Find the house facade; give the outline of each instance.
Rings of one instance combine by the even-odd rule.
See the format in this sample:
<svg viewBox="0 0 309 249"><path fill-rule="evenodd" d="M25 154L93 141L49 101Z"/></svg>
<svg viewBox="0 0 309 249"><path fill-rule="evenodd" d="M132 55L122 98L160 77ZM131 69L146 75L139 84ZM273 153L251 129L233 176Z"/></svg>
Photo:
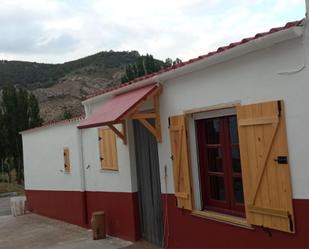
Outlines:
<svg viewBox="0 0 309 249"><path fill-rule="evenodd" d="M297 248L309 246L308 232L309 208L309 172L306 159L309 145L309 136L305 129L309 126L308 70L309 52L308 24L306 20L300 20L221 48L216 51L151 75L140 78L83 101L86 117L64 121L22 132L24 154L25 184L28 206L30 211L89 228L91 214L95 211L105 211L107 219L107 230L110 235L134 241L143 238L158 245L171 248Z"/></svg>

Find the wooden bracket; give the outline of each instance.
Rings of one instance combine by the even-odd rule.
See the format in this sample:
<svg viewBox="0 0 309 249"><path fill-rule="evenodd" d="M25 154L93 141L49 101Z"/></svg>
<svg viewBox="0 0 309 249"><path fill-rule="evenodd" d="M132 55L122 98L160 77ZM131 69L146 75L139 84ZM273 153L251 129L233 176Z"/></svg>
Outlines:
<svg viewBox="0 0 309 249"><path fill-rule="evenodd" d="M125 120L121 122L122 127L122 131L120 131L112 124L107 126L118 136L118 137L122 139L124 144L127 144L127 138L126 129L126 125Z"/></svg>
<svg viewBox="0 0 309 249"><path fill-rule="evenodd" d="M153 102L153 112L139 112L137 111L132 114L131 113L131 118L137 120L143 124L156 138L157 142L160 143L162 142L161 131L160 111L160 106L159 97L161 90L161 88L159 88L154 95L148 96L152 98ZM147 119L153 119L155 120L154 127L152 124L151 125Z"/></svg>

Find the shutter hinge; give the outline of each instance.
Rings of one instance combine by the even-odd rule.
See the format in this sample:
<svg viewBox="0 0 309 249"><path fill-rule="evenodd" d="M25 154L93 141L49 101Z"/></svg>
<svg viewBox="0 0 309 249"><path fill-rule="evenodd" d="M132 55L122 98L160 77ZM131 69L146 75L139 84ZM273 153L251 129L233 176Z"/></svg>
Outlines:
<svg viewBox="0 0 309 249"><path fill-rule="evenodd" d="M174 159L174 155L171 155L170 157L173 162Z"/></svg>
<svg viewBox="0 0 309 249"><path fill-rule="evenodd" d="M171 124L170 121L170 117L168 117L168 127L169 129Z"/></svg>
<svg viewBox="0 0 309 249"><path fill-rule="evenodd" d="M279 100L277 101L278 113L279 118L281 115L282 108L281 103L281 101Z"/></svg>
<svg viewBox="0 0 309 249"><path fill-rule="evenodd" d="M262 226L260 226L263 231L267 234L268 234L269 237L272 237L272 234L270 229L266 227Z"/></svg>
<svg viewBox="0 0 309 249"><path fill-rule="evenodd" d="M103 161L105 159L101 157L100 156L100 161Z"/></svg>
<svg viewBox="0 0 309 249"><path fill-rule="evenodd" d="M100 137L98 137L99 142L101 140L103 139Z"/></svg>
<svg viewBox="0 0 309 249"><path fill-rule="evenodd" d="M289 221L290 231L293 232L294 230L293 222L291 214L288 214Z"/></svg>

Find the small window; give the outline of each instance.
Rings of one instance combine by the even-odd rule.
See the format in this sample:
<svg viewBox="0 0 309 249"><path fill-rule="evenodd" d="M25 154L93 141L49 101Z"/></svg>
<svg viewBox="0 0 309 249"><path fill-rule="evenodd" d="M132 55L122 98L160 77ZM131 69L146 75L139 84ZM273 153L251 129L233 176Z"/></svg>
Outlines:
<svg viewBox="0 0 309 249"><path fill-rule="evenodd" d="M117 148L116 143L116 136L114 132L111 129L107 128L100 128L99 131L99 145L100 155L101 169L106 170L118 170Z"/></svg>
<svg viewBox="0 0 309 249"><path fill-rule="evenodd" d="M70 172L71 170L70 159L70 155L69 148L65 147L67 148L64 148L63 157L64 155L64 168L65 172Z"/></svg>
<svg viewBox="0 0 309 249"><path fill-rule="evenodd" d="M240 157L236 115L229 116L201 119L195 121L197 138L199 162L199 168L201 189L202 209L205 210L211 210L239 216L244 216L244 203L242 179Z"/></svg>

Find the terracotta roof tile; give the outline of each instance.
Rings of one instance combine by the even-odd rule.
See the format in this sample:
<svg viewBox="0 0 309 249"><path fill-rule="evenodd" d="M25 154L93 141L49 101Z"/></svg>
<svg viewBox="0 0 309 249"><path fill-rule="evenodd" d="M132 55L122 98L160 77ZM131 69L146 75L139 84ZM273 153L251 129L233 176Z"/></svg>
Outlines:
<svg viewBox="0 0 309 249"><path fill-rule="evenodd" d="M54 126L60 124L64 124L71 123L83 120L85 118L84 115L80 115L82 116L77 116L72 118L58 121L51 121L42 125L42 126L37 127L25 130L20 132L21 133L26 133L37 130L45 128Z"/></svg>

